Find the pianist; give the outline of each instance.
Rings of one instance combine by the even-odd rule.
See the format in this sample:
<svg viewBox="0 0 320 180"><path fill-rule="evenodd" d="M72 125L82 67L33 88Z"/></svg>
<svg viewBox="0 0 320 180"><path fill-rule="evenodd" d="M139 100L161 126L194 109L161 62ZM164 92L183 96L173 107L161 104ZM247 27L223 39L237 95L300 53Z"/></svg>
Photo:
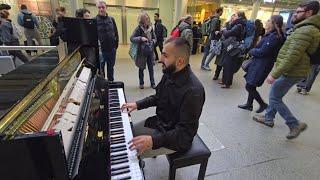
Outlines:
<svg viewBox="0 0 320 180"><path fill-rule="evenodd" d="M156 115L148 118L144 121L136 123L133 128L135 137L132 139L130 148L131 150L136 149L143 158L147 158L164 154L170 154L176 151L184 151L190 149L194 136L196 135L199 123L199 119L205 99L205 94L204 89L201 83L191 70L189 63L190 53L190 46L187 41L180 38L168 40L165 45L159 62L162 63L164 75L156 88L156 94L141 100L134 103L123 104L122 109L128 109L129 113L136 109L139 110L151 107L156 106Z"/></svg>

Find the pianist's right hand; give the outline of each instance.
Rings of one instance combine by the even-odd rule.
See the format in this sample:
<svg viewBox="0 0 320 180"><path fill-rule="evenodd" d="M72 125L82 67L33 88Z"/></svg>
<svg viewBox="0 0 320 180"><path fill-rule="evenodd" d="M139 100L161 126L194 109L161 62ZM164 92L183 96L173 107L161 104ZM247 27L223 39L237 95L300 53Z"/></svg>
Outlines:
<svg viewBox="0 0 320 180"><path fill-rule="evenodd" d="M121 109L122 111L127 110L128 110L128 113L130 113L135 110L137 109L137 104L135 103L126 103L122 105Z"/></svg>

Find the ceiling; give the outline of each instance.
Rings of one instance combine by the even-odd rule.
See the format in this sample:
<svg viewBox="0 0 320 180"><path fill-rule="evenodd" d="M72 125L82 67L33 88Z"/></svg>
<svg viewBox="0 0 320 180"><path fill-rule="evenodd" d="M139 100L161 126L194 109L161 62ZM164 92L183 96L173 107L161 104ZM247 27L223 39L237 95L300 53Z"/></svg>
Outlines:
<svg viewBox="0 0 320 180"><path fill-rule="evenodd" d="M188 0L188 2L189 6L200 5L214 3L225 3L247 5L252 6L254 1L256 0ZM275 5L276 7L287 8L294 8L300 3L304 1L302 0L275 0L275 3L263 3L263 1L261 6L272 7Z"/></svg>

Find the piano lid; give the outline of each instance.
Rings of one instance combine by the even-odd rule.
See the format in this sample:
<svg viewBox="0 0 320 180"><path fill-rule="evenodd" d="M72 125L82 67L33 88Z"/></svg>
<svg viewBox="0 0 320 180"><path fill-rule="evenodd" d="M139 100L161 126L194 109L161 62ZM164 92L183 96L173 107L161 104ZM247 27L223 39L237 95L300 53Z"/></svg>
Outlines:
<svg viewBox="0 0 320 180"><path fill-rule="evenodd" d="M47 77L52 70L56 67L59 62L58 58L58 54L55 50L51 50L49 54L44 54L27 63L20 66L16 69L0 77L0 119L16 104L22 100L28 93L38 85L40 81Z"/></svg>

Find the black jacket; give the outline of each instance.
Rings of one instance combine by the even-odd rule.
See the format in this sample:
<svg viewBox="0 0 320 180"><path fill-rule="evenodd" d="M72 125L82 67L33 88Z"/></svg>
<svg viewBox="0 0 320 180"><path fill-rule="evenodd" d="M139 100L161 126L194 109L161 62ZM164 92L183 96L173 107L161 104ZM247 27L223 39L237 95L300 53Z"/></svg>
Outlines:
<svg viewBox="0 0 320 180"><path fill-rule="evenodd" d="M156 22L155 20L155 33L157 40L157 42L163 42L164 40L163 33L164 35L164 27L162 23L161 24L161 20L157 20Z"/></svg>
<svg viewBox="0 0 320 180"><path fill-rule="evenodd" d="M152 133L153 149L157 149L163 147L177 151L183 151L188 150L191 146L193 139L197 132L200 117L205 99L205 92L201 83L191 70L189 65L182 70L172 75L165 74L156 88L156 94L137 102L138 110L154 106L156 106L156 116L150 117L146 120L145 126L156 130Z"/></svg>
<svg viewBox="0 0 320 180"><path fill-rule="evenodd" d="M117 27L115 21L113 17L107 16L109 15L103 16L97 15L96 18L97 22L98 38L101 45L101 49L106 51L110 51L114 48L116 49L118 48L119 38Z"/></svg>
<svg viewBox="0 0 320 180"><path fill-rule="evenodd" d="M228 28L222 32L224 37L227 39L227 38L232 37L236 37L237 40L240 41L244 39L245 34L246 20L242 19L238 19L236 20L230 24L229 28Z"/></svg>

